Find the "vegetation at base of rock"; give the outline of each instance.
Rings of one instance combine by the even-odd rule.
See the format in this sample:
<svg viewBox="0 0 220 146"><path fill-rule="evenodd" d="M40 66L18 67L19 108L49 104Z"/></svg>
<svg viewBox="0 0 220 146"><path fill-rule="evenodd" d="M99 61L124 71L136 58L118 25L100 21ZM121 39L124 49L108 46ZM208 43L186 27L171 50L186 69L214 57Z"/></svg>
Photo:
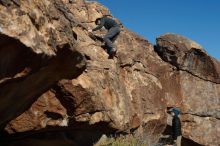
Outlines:
<svg viewBox="0 0 220 146"><path fill-rule="evenodd" d="M146 140L133 137L128 137L120 136L122 137L114 138L107 138L107 137L103 139L93 146L148 146L148 145Z"/></svg>

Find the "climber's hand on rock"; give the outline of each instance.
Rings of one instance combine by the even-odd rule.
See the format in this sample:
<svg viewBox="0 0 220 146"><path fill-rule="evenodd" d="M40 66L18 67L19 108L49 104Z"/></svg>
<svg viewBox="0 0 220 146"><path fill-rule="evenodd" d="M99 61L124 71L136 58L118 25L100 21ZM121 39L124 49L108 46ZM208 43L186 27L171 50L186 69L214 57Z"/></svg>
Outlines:
<svg viewBox="0 0 220 146"><path fill-rule="evenodd" d="M100 37L103 38L105 37L105 34L100 34Z"/></svg>
<svg viewBox="0 0 220 146"><path fill-rule="evenodd" d="M88 32L91 33L93 32L92 29L89 29Z"/></svg>

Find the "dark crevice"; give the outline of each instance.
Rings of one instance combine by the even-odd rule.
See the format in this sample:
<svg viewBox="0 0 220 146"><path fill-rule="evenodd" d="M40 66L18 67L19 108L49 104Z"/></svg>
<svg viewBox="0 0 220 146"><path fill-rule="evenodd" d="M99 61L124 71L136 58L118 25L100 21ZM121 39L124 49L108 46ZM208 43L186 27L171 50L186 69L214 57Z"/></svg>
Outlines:
<svg viewBox="0 0 220 146"><path fill-rule="evenodd" d="M91 60L91 57L87 55L85 55L86 60Z"/></svg>
<svg viewBox="0 0 220 146"><path fill-rule="evenodd" d="M23 146L38 146L43 143L43 146L59 146L63 145L68 146L93 146L93 144L97 142L103 134L105 134L109 136L113 134L117 130L110 128L109 123L103 122L97 123L99 124L90 125L90 124L86 122L85 123L81 122L83 123L77 123L72 127L48 127L45 129L40 130L36 131L32 131L20 133L12 134L13 135L6 134L1 136L0 138L0 142L2 146L6 146L10 144L10 146L22 145Z"/></svg>
<svg viewBox="0 0 220 146"><path fill-rule="evenodd" d="M64 106L67 111L68 116L74 116L75 107L75 103L73 99L72 100L72 96L71 93L68 92L63 90L59 85L54 85L52 88L52 90L55 94L56 96L59 100L63 106Z"/></svg>
<svg viewBox="0 0 220 146"><path fill-rule="evenodd" d="M211 118L215 119L220 120L220 118L218 117L216 117L212 115L206 114L192 113L180 113L184 115L185 115L189 114L187 115L192 115L197 117L206 118Z"/></svg>
<svg viewBox="0 0 220 146"><path fill-rule="evenodd" d="M154 45L154 50L163 61L168 62L172 65L174 66L178 69L179 69L179 65L177 63L177 57L175 56L175 52L168 49L164 47L165 48L162 48L156 45ZM167 54L168 52L169 56L167 56L166 52ZM166 53L166 57L165 55Z"/></svg>
<svg viewBox="0 0 220 146"><path fill-rule="evenodd" d="M77 40L78 39L77 34L76 32L72 31L74 39Z"/></svg>
<svg viewBox="0 0 220 146"><path fill-rule="evenodd" d="M120 67L122 68L126 68L127 67L131 68L134 64L128 63L124 64L121 64Z"/></svg>
<svg viewBox="0 0 220 146"><path fill-rule="evenodd" d="M220 84L219 82L215 82L212 80L206 79L202 77L200 77L200 76L195 74L188 70L183 69L179 69L179 70L184 71L195 77L196 77L204 81L210 82L214 84Z"/></svg>
<svg viewBox="0 0 220 146"><path fill-rule="evenodd" d="M43 66L46 66L48 63L49 57L34 53L31 49L22 44L19 40L9 37L3 34L0 34L0 80L4 78L8 78L13 77L17 74L17 76L27 75L25 71L30 70L28 71L33 72L37 70Z"/></svg>
<svg viewBox="0 0 220 146"><path fill-rule="evenodd" d="M13 1L15 5L20 6L20 0L11 0Z"/></svg>
<svg viewBox="0 0 220 146"><path fill-rule="evenodd" d="M55 120L62 119L63 118L62 115L61 115L57 113L46 111L44 113L47 117L52 119Z"/></svg>
<svg viewBox="0 0 220 146"><path fill-rule="evenodd" d="M12 78L0 84L0 104L1 102L0 111L0 128L3 129L7 123L11 120L15 118L28 109L37 98L41 96L45 92L49 90L52 86L62 79L72 79L77 77L85 70L86 66L85 59L80 53L76 52L67 44L57 47L57 56L51 58L37 54L33 53L30 48L27 47L17 40L1 34L0 47L0 74L1 78L12 77ZM27 74L14 78L13 76L21 72L21 71L27 67L28 67L32 70Z"/></svg>

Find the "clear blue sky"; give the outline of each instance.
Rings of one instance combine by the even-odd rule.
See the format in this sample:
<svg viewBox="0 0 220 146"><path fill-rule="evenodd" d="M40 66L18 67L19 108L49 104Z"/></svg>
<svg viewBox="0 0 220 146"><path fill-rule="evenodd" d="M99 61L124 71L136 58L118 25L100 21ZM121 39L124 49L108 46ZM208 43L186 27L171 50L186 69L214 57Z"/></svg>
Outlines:
<svg viewBox="0 0 220 146"><path fill-rule="evenodd" d="M96 0L99 2L108 7L113 15L119 19L126 27L135 32L143 36L147 39L152 43L155 44L156 37L162 34L169 32L180 34L189 38L197 42L203 46L211 56L213 56L219 60L220 60L220 0Z"/></svg>

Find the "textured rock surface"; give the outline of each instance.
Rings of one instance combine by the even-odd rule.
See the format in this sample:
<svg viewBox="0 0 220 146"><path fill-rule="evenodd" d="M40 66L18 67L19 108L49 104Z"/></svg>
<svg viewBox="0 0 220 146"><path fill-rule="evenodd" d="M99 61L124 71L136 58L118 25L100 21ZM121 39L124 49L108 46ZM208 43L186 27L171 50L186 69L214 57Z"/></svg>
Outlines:
<svg viewBox="0 0 220 146"><path fill-rule="evenodd" d="M76 50L77 48L76 41L76 37L72 32L70 24L60 20L54 24L65 28L56 29L56 31L52 28L51 22L48 21L39 15L44 11L37 10L37 4L49 5L47 1L35 2L21 1L20 3L14 3L14 1L9 1L7 5L2 1L0 2L5 5L0 5L0 33L1 41L0 45L1 55L1 78L0 101L1 105L0 110L0 119L1 117L0 125L3 126L8 122L29 108L32 103L42 94L51 88L58 81L65 78L70 79L75 78L81 74L85 68L85 60L82 53ZM38 18L44 20L43 23L37 24ZM46 11L46 7L38 6ZM56 14L57 17L64 15ZM34 20L31 13L34 13ZM53 15L52 12L47 14ZM59 34L59 36L55 34L55 33Z"/></svg>
<svg viewBox="0 0 220 146"><path fill-rule="evenodd" d="M166 76L170 79L166 84L170 88L175 90L168 92L168 96L173 98L166 98L168 106L178 105L181 109L183 114L182 118L183 126L183 135L187 138L191 139L198 143L205 145L218 145L220 142L219 126L220 106L220 95L219 72L220 63L213 58L206 54L202 47L193 41L178 35L172 34L166 34L162 36L157 38L157 46L156 50L161 57L166 61L169 62L177 68L177 70Z"/></svg>
<svg viewBox="0 0 220 146"><path fill-rule="evenodd" d="M220 63L215 59L209 56L200 45L193 41L182 36L173 34L166 34L157 38L157 50L160 56L166 61L177 67L178 69L187 71L187 72L191 73L196 76L205 80L217 83L220 83Z"/></svg>
<svg viewBox="0 0 220 146"><path fill-rule="evenodd" d="M78 125L87 123L92 126L101 123L107 123L105 129L113 130L118 133L129 133L137 129L135 133L143 135L143 133L151 139L152 143L156 142L160 134L166 126L166 106L162 86L158 78L162 73L160 69L168 67L160 58L154 50L153 46L147 41L124 28L119 37L116 44L118 48L118 56L113 60L109 60L106 51L101 47L102 42L90 38L86 29L95 27L94 20L99 17L109 14L108 10L99 4L94 2L86 2L78 0L73 2L57 0L53 1L20 1L19 5L12 1L8 4L1 5L1 16L1 33L10 38L18 39L21 44L26 46L26 50L30 50L35 54L39 54L43 57L49 58L55 58L58 54L59 49L66 44L77 51L86 56L87 62L86 70L82 73L79 69L77 73L81 74L77 79L70 80L68 75L62 73L69 73L62 65L63 61L59 63L49 62L49 65L56 66L55 70L48 69L46 73L36 77L45 80L40 82L41 88L48 91L44 93L40 89L38 84L25 92L43 94L28 110L18 117L14 117L21 112L14 112L22 105L17 105L17 109L13 108L12 114L6 120L14 118L4 129L9 133L26 132L32 130L38 130L47 128L53 126L60 126L77 127ZM63 59L70 63L69 68L76 71L75 60L66 59L64 56L58 62ZM16 81L16 87L21 86L25 89L32 81L23 80L28 83L24 85ZM5 89L1 87L2 99L9 87L4 85ZM40 66L35 71L37 75L44 67ZM11 109L7 103L1 111ZM26 100L27 103L27 98L34 99L32 94L28 94ZM59 76L59 83L55 84L58 78L53 79L53 76ZM44 76L50 79L52 84L48 84L49 81L44 78ZM10 94L10 99L16 96ZM101 30L98 35L105 33ZM29 100L27 105L34 101ZM1 118L6 118L3 113ZM52 72L45 76L48 71ZM26 106L19 110L23 111ZM23 93L18 99L23 97ZM63 78L67 78L69 79L60 80ZM72 61L74 65L70 65ZM11 92L15 92L10 88ZM13 76L8 77L13 79ZM2 67L7 68L8 66Z"/></svg>
<svg viewBox="0 0 220 146"><path fill-rule="evenodd" d="M220 79L219 62L207 55L200 45L179 35L167 34L157 38L157 44L155 48L148 41L124 28L116 42L118 50L117 58L110 60L102 46L102 42L89 34L86 29L95 27L94 20L99 17L110 14L106 8L95 2L86 2L82 0L71 1L67 0L38 0L20 1L14 0L8 1L0 0L0 35L1 39L0 44L0 105L0 112L1 126L8 125L3 129L9 134L25 132L33 134L42 131L64 130L65 134L57 132L52 138L64 136L63 140L66 145L72 145L77 141L85 141L86 137L82 140L82 133L77 133L75 128L87 130L93 127L100 137L101 135L97 132L114 134L119 133L133 133L138 136L142 136L151 143L155 143L167 124L166 107L179 106L183 112L182 120L184 137L191 139L199 144L208 145L218 145L219 141L219 128L213 128L219 126ZM27 142L38 144L42 142L32 142L37 139L28 139ZM102 30L97 32L98 37L106 32ZM73 134L76 138L72 141ZM86 58L86 67L84 57Z"/></svg>

